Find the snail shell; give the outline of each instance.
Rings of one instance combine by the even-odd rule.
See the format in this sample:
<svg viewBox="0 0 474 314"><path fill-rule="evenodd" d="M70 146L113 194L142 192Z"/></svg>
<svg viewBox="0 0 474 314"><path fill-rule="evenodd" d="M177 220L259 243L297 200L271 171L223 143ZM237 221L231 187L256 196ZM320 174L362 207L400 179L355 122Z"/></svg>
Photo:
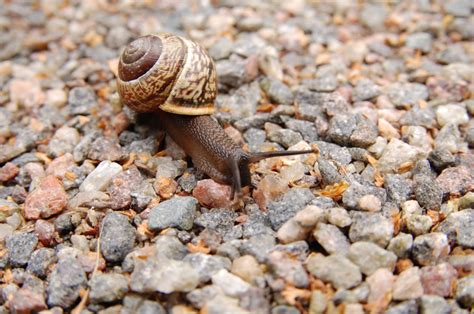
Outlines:
<svg viewBox="0 0 474 314"><path fill-rule="evenodd" d="M138 112L152 112L158 109L171 113L187 115L199 115L212 114L214 110L214 102L217 92L217 85L216 72L214 63L204 49L194 42L182 37L166 33L155 35L149 35L136 39L125 48L120 57L117 84L119 94L123 103Z"/></svg>

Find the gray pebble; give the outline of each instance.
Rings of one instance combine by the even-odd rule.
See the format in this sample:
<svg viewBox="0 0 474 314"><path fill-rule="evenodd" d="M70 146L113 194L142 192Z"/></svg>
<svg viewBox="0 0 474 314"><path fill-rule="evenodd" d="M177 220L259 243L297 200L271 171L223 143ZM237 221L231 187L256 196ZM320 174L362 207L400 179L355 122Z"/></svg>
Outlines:
<svg viewBox="0 0 474 314"><path fill-rule="evenodd" d="M128 290L128 279L124 275L112 273L108 273L106 274L98 274L93 277L89 282L90 291L89 296L93 303L100 303L113 302L118 300L122 300Z"/></svg>
<svg viewBox="0 0 474 314"><path fill-rule="evenodd" d="M343 194L342 200L344 205L349 209L364 210L360 206L360 202L359 202L361 198L367 195L373 195L379 199L381 205L385 204L386 198L386 193L385 189L374 186L368 186L362 185L354 181L349 187Z"/></svg>
<svg viewBox="0 0 474 314"><path fill-rule="evenodd" d="M267 254L273 249L276 243L275 237L271 235L261 234L263 235L257 235L250 238L242 243L240 250L241 255L245 255L249 254L255 257L259 263L265 262Z"/></svg>
<svg viewBox="0 0 474 314"><path fill-rule="evenodd" d="M26 266L30 258L30 257L38 243L38 239L36 235L32 233L19 232L11 235L6 238L6 247L8 251L9 260L9 264L13 267L21 267Z"/></svg>
<svg viewBox="0 0 474 314"><path fill-rule="evenodd" d="M369 79L365 79L363 78L359 80L358 79L357 83L352 92L352 97L354 101L361 101L370 100L380 95L381 93L381 89L379 86Z"/></svg>
<svg viewBox="0 0 474 314"><path fill-rule="evenodd" d="M420 299L420 313L423 314L447 314L451 313L451 309L449 305L443 297L435 295L423 295Z"/></svg>
<svg viewBox="0 0 474 314"><path fill-rule="evenodd" d="M388 96L397 108L402 108L407 105L417 105L419 100L427 100L428 96L428 90L426 86L418 83L392 83L388 88L387 92Z"/></svg>
<svg viewBox="0 0 474 314"><path fill-rule="evenodd" d="M372 242L382 247L386 247L386 246L392 238L394 230L393 222L381 214L377 213L355 213L352 217L352 223L349 232L349 237L352 242L363 241Z"/></svg>
<svg viewBox="0 0 474 314"><path fill-rule="evenodd" d="M210 211L204 213L195 220L195 224L204 228L214 230L221 235L224 240L227 240L241 237L242 233L242 226L235 226L234 223L238 215L236 212L230 211L227 209L213 209Z"/></svg>
<svg viewBox="0 0 474 314"><path fill-rule="evenodd" d="M215 256L202 253L192 253L184 257L183 261L188 263L198 272L199 276L199 283L203 284L209 281L213 275L223 268L229 270L231 266L231 262L228 258L220 256Z"/></svg>
<svg viewBox="0 0 474 314"><path fill-rule="evenodd" d="M272 102L276 104L289 105L293 103L294 98L293 94L289 88L284 84L278 80L270 79L264 79L260 84L262 90L266 93L270 100Z"/></svg>
<svg viewBox="0 0 474 314"><path fill-rule="evenodd" d="M136 230L130 223L127 217L118 213L114 212L107 215L102 221L100 243L101 252L106 260L113 263L123 261L126 255L132 251L135 243L136 234Z"/></svg>
<svg viewBox="0 0 474 314"><path fill-rule="evenodd" d="M425 53L426 53L430 52L432 45L432 36L430 33L420 32L418 33L414 33L407 36L406 41L406 46L410 47L411 48L419 50Z"/></svg>
<svg viewBox="0 0 474 314"><path fill-rule="evenodd" d="M285 222L296 214L300 210L302 209L315 198L313 193L309 189L303 188L292 188L281 197L279 199L268 204L269 216L272 226L274 230L278 230L281 226Z"/></svg>
<svg viewBox="0 0 474 314"><path fill-rule="evenodd" d="M40 248L32 253L27 266L27 271L32 273L40 278L45 278L47 275L51 265L56 262L57 258L54 250L50 248Z"/></svg>
<svg viewBox="0 0 474 314"><path fill-rule="evenodd" d="M474 275L470 275L465 277L458 280L456 290L456 300L463 306L467 308L471 308L474 307Z"/></svg>
<svg viewBox="0 0 474 314"><path fill-rule="evenodd" d="M294 145L302 140L303 138L300 133L294 131L289 129L277 129L279 130L271 131L268 135L269 140L270 140L279 144L286 148L290 148L289 147Z"/></svg>
<svg viewBox="0 0 474 314"><path fill-rule="evenodd" d="M389 307L385 312L385 314L417 314L418 312L418 305L416 300L409 300L400 303L396 305Z"/></svg>
<svg viewBox="0 0 474 314"><path fill-rule="evenodd" d="M394 253L385 250L381 248L375 244L370 242L364 242L362 241L353 243L350 247L348 257L354 264L358 265L363 274L369 276L377 270L381 268L386 268L393 272L397 258L397 257Z"/></svg>
<svg viewBox="0 0 474 314"><path fill-rule="evenodd" d="M49 280L49 284L47 290L48 297L47 302L50 307L58 306L62 308L67 308L73 305L79 297L80 290L86 288L87 280L86 275L80 263L74 257L68 257L64 258L61 258L53 271Z"/></svg>
<svg viewBox="0 0 474 314"><path fill-rule="evenodd" d="M439 232L430 233L418 236L414 239L412 253L413 257L418 264L423 266L430 265L435 265L446 258L449 253L450 249L448 242L447 236L443 233Z"/></svg>
<svg viewBox="0 0 474 314"><path fill-rule="evenodd" d="M182 244L176 237L172 236L164 235L159 235L155 240L155 246L158 254L162 255L170 259L178 260L182 260L189 252L185 245Z"/></svg>
<svg viewBox="0 0 474 314"><path fill-rule="evenodd" d="M348 240L344 234L335 226L328 224L323 223L319 222L313 233L313 235L316 240L324 249L324 250L330 254L336 254L347 255L349 251L350 244Z"/></svg>
<svg viewBox="0 0 474 314"><path fill-rule="evenodd" d="M76 115L87 115L91 114L93 108L97 107L97 100L96 95L94 91L91 87L76 87L71 89L69 93L68 100L68 105L70 109L71 114Z"/></svg>
<svg viewBox="0 0 474 314"><path fill-rule="evenodd" d="M452 213L444 220L441 223L437 229L437 231L442 232L447 235L450 242L457 245L469 248L474 248L474 209L464 209L464 210Z"/></svg>
<svg viewBox="0 0 474 314"><path fill-rule="evenodd" d="M198 201L192 197L176 197L163 202L152 208L150 212L148 225L151 230L160 230L171 227L176 227L183 230L190 230L193 226L197 208L198 206Z"/></svg>
<svg viewBox="0 0 474 314"><path fill-rule="evenodd" d="M120 313L127 314L137 313L144 314L166 314L166 311L161 304L155 301L147 300L146 297L135 294L127 294L123 300L123 307Z"/></svg>
<svg viewBox="0 0 474 314"><path fill-rule="evenodd" d="M342 288L346 289L351 288L359 284L362 280L362 276L359 268L348 259L342 255L332 255L325 257L320 254L315 254L317 255L310 256L307 262L307 269L315 276L324 281L330 282L336 289Z"/></svg>

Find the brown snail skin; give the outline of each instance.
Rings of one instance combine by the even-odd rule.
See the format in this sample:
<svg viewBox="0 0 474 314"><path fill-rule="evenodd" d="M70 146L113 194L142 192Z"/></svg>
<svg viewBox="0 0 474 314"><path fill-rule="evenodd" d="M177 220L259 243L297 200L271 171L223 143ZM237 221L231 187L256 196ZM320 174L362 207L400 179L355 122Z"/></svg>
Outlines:
<svg viewBox="0 0 474 314"><path fill-rule="evenodd" d="M217 92L217 82L214 62L198 44L182 37L169 34L160 34L141 37L132 42L125 48L120 57L118 71L117 86L121 101L135 111L156 113L161 124L169 135L192 159L194 166L214 180L232 186L232 196L242 196L241 188L250 185L250 177L249 164L265 158L311 153L311 150L299 151L284 151L253 153L246 152L231 139L210 115L214 112L214 102Z"/></svg>

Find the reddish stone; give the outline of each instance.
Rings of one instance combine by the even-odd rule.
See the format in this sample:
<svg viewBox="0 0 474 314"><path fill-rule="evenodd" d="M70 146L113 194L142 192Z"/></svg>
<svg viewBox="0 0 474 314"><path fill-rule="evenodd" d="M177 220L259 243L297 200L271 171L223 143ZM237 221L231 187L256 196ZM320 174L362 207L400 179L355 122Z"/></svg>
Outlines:
<svg viewBox="0 0 474 314"><path fill-rule="evenodd" d="M447 168L438 176L436 180L445 195L452 194L463 194L474 189L474 175L471 168L471 170L463 166L459 166L457 167L453 167Z"/></svg>
<svg viewBox="0 0 474 314"><path fill-rule="evenodd" d="M421 268L421 279L424 290L424 294L438 295L443 297L447 297L452 295L453 290L455 283L457 279L457 272L454 267L447 263L443 263L435 266L429 266Z"/></svg>
<svg viewBox="0 0 474 314"><path fill-rule="evenodd" d="M193 195L199 202L202 205L213 208L226 207L231 203L230 196L231 198L231 187L229 186L220 184L211 179L206 179L198 182L196 186L193 191Z"/></svg>
<svg viewBox="0 0 474 314"><path fill-rule="evenodd" d="M155 181L155 183L154 187L156 192L160 197L164 199L168 199L172 197L176 191L176 190L178 186L177 182L171 178L161 177Z"/></svg>
<svg viewBox="0 0 474 314"><path fill-rule="evenodd" d="M5 182L10 180L16 176L19 172L19 168L14 164L10 162L8 162L1 168L0 169L0 182Z"/></svg>
<svg viewBox="0 0 474 314"><path fill-rule="evenodd" d="M10 310L14 313L19 313L23 314L36 313L41 311L47 309L44 298L42 295L26 288L21 288L14 294L12 299L9 303Z"/></svg>
<svg viewBox="0 0 474 314"><path fill-rule="evenodd" d="M73 157L71 153L67 153L63 155L54 159L48 166L46 170L46 174L49 175L53 175L57 177L63 178L69 168L75 165L75 162Z"/></svg>
<svg viewBox="0 0 474 314"><path fill-rule="evenodd" d="M25 219L31 219L46 218L59 213L66 207L68 198L61 182L54 176L49 175L41 179L38 188L28 195L25 204Z"/></svg>
<svg viewBox="0 0 474 314"><path fill-rule="evenodd" d="M52 241L54 236L55 228L53 224L47 221L41 219L36 221L35 226L35 233L37 236L40 242L46 247L50 245Z"/></svg>

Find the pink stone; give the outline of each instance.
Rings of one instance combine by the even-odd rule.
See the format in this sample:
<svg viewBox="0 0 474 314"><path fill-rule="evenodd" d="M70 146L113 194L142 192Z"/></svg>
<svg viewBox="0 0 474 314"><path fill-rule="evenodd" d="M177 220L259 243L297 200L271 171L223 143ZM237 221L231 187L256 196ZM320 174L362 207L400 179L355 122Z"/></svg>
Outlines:
<svg viewBox="0 0 474 314"><path fill-rule="evenodd" d="M60 181L55 176L49 175L40 180L39 187L28 195L25 202L25 219L31 219L46 218L59 213L66 207L68 197Z"/></svg>
<svg viewBox="0 0 474 314"><path fill-rule="evenodd" d="M399 275L394 284L393 289L393 300L404 300L415 299L423 295L423 287L420 280L420 272L418 267L412 267L405 270Z"/></svg>
<svg viewBox="0 0 474 314"><path fill-rule="evenodd" d="M370 293L367 302L371 309L371 312L376 313L382 312L387 307L391 300L391 293L395 279L395 277L390 270L384 268L380 268L375 272L367 278L367 282L370 288Z"/></svg>
<svg viewBox="0 0 474 314"><path fill-rule="evenodd" d="M9 89L10 95L10 99L13 103L25 105L23 106L28 107L34 107L38 106L44 102L46 97L44 93L41 89L41 87L38 81L24 80L15 79L10 81Z"/></svg>
<svg viewBox="0 0 474 314"><path fill-rule="evenodd" d="M227 185L220 184L211 179L206 179L198 182L196 186L193 191L193 196L198 200L200 204L211 208L226 207L231 203L231 187Z"/></svg>
<svg viewBox="0 0 474 314"><path fill-rule="evenodd" d="M54 159L48 166L46 170L46 174L49 175L53 175L57 177L63 178L69 168L75 165L75 162L73 157L71 153L67 153L63 155Z"/></svg>
<svg viewBox="0 0 474 314"><path fill-rule="evenodd" d="M275 175L267 175L259 182L256 188L253 193L255 200L259 206L260 209L264 210L269 202L275 199L282 194L288 190L288 186L287 182L280 177Z"/></svg>
<svg viewBox="0 0 474 314"><path fill-rule="evenodd" d="M36 221L35 226L35 233L37 236L40 242L46 247L48 247L51 243L53 239L55 228L53 224L47 221L40 219Z"/></svg>
<svg viewBox="0 0 474 314"><path fill-rule="evenodd" d="M22 288L15 292L12 299L9 303L10 310L14 313L36 313L41 311L47 309L44 298L41 293L36 292L27 288Z"/></svg>
<svg viewBox="0 0 474 314"><path fill-rule="evenodd" d="M19 168L14 164L10 162L9 162L4 165L4 166L0 168L0 182L5 182L15 177L19 172Z"/></svg>
<svg viewBox="0 0 474 314"><path fill-rule="evenodd" d="M451 296L453 291L454 285L457 279L457 272L455 268L448 263L443 263L435 266L426 266L421 269L421 279L424 289L424 293L427 294L440 295L438 296L446 297Z"/></svg>

